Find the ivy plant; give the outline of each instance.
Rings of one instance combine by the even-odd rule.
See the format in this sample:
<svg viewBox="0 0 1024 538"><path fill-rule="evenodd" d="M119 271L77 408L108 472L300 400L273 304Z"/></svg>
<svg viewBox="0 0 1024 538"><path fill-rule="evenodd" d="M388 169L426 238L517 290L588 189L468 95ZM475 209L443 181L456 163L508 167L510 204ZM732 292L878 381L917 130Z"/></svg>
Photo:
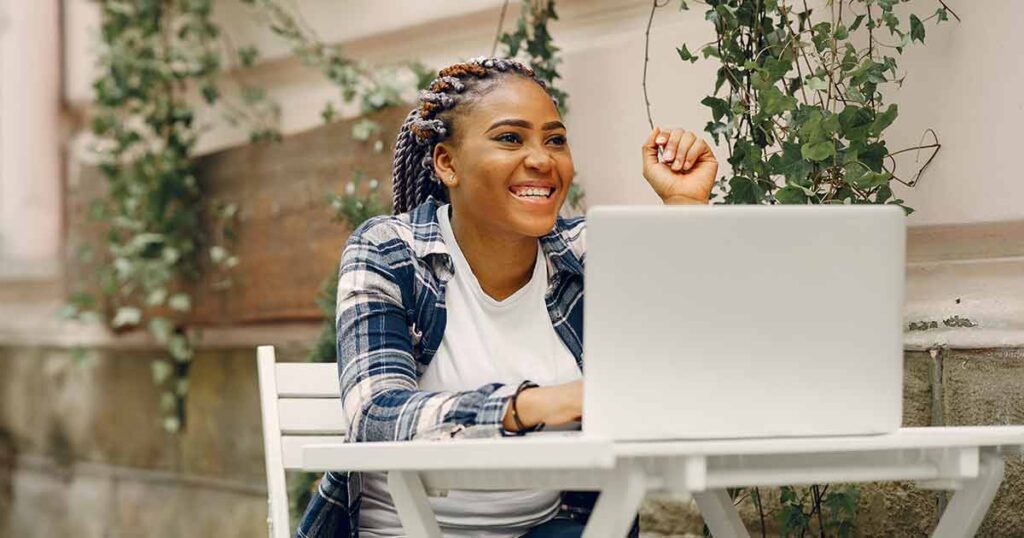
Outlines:
<svg viewBox="0 0 1024 538"><path fill-rule="evenodd" d="M886 145L885 132L899 116L896 104L886 104L884 86L898 87L904 79L899 69L899 55L915 42L924 42L927 21L942 22L955 15L942 1L913 1L912 9L925 4L928 16L896 9L911 0L834 0L813 9L804 2L781 0L707 0L705 18L715 29L715 39L692 50L684 43L676 51L684 63L708 58L719 64L713 93L702 100L712 116L705 129L717 143L726 143L732 174L719 180L725 203L813 204L836 203L897 204L912 212L893 194L891 181L912 187L940 147L933 131L926 132L935 142L894 152ZM895 156L904 152L926 150L930 155L922 166L908 177L897 171ZM688 10L690 2L683 0L679 7Z"/></svg>
<svg viewBox="0 0 1024 538"><path fill-rule="evenodd" d="M160 389L164 428L172 433L184 425L184 399L188 392L188 372L197 342L184 328L184 318L194 305L188 284L199 276L202 256L208 256L213 268L227 271L239 262L226 247L237 206L228 202L206 203L195 175L194 149L203 127L196 122L197 106L213 106L222 97L217 80L223 61L219 28L212 20L212 0L153 2L137 0L105 0L98 2L101 15L100 73L93 85L96 107L90 123L99 170L108 182L106 195L92 203L90 215L105 226L102 249L89 245L81 252L83 259L96 258L100 264L97 287L103 300L87 292L75 292L63 312L67 317L94 318L103 310L115 331L144 327L167 352L152 362L152 377ZM246 115L247 124L260 123L260 139L274 139L273 106ZM206 234L200 224L206 219L220 224L219 233ZM189 99L190 89L197 88L202 103ZM246 98L247 105L260 105L259 95Z"/></svg>
<svg viewBox="0 0 1024 538"><path fill-rule="evenodd" d="M899 57L908 46L925 41L927 21L943 22L957 15L941 0L832 0L812 9L804 0L706 0L704 19L714 26L715 40L691 49L683 43L676 50L681 61L691 63L706 59L718 63L713 93L702 100L712 116L705 129L717 143L726 145L732 172L717 183L727 204L898 204L909 214L912 210L893 194L891 182L913 187L941 147L933 130L925 132L934 142L895 151L888 148L884 134L899 116L896 104L885 104L885 86L899 88L904 76L899 69ZM783 535L852 536L860 492L856 486L813 485L803 489L781 487L780 506L775 516ZM896 156L911 151L928 153L921 166L907 178L898 174ZM748 490L761 519L761 534L765 536L765 511L759 489ZM668 1L654 0L651 16ZM681 11L698 2L680 0ZM898 9L901 4L911 4L910 9ZM919 14L921 4L930 14Z"/></svg>

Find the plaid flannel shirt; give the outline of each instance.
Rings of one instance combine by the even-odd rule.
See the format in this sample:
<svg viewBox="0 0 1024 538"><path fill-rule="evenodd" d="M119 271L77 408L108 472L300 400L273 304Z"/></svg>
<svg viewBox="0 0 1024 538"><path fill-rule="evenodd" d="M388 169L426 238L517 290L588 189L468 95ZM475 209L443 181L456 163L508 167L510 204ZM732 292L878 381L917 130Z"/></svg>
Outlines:
<svg viewBox="0 0 1024 538"><path fill-rule="evenodd" d="M440 345L446 326L445 285L455 271L435 213L441 203L432 197L406 214L373 217L354 230L343 250L340 263L336 313L338 366L342 406L349 423L348 440L352 442L397 441L432 435L456 435L474 429L481 433L506 434L501 422L516 386L492 383L470 391L429 392L417 389L417 379L423 374ZM585 256L585 218L558 218L554 230L539 239L548 267L549 282L545 297L553 328L582 368L583 308L583 272ZM325 474L300 523L298 538L357 537L361 482L358 472L329 472ZM597 495L593 492L565 492L562 513L576 519L585 520Z"/></svg>

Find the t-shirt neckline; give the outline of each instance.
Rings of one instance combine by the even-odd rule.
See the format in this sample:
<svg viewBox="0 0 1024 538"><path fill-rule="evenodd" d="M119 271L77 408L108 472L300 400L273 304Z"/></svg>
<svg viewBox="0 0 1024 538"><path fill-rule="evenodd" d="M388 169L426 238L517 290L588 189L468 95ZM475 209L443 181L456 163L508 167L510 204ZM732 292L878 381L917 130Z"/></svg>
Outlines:
<svg viewBox="0 0 1024 538"><path fill-rule="evenodd" d="M470 287L475 295L486 304L492 307L502 309L513 306L529 293L533 286L539 285L546 277L546 268L543 253L538 239L537 244L537 253L533 272L529 281L511 295L500 301L487 294L482 288L477 278L457 242L451 223L449 213L451 204L447 203L438 208L437 215L441 230L442 236L449 249L457 273L462 269L462 275L469 280Z"/></svg>

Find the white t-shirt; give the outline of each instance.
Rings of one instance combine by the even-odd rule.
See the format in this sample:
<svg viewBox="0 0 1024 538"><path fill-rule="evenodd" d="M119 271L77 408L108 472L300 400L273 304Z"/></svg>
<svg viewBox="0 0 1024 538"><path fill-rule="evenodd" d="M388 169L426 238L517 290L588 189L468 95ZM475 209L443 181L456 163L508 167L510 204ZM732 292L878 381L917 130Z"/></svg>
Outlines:
<svg viewBox="0 0 1024 538"><path fill-rule="evenodd" d="M554 331L545 302L548 278L546 261L539 244L533 274L526 285L502 301L497 301L484 292L457 244L448 215L450 203L438 207L438 218L444 240L453 258L454 275L446 285L447 324L438 351L419 380L420 390L441 391L473 390L493 382L516 385L526 378L543 386L559 384L580 378L581 374L574 357ZM559 508L559 492L544 490L491 491L450 490L446 496L428 498L445 537L515 538L554 516ZM359 529L361 537L376 538L405 536L387 488L386 473L367 473L363 474Z"/></svg>

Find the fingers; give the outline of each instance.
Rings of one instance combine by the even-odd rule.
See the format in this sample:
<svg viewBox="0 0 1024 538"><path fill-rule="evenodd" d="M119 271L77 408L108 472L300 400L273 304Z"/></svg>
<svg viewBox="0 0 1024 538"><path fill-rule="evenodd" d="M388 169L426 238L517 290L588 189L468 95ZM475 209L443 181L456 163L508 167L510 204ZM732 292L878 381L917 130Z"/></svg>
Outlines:
<svg viewBox="0 0 1024 538"><path fill-rule="evenodd" d="M681 137L675 152L675 156L672 162L671 167L673 171L682 171L687 153L697 140L696 135L691 132L685 132Z"/></svg>
<svg viewBox="0 0 1024 538"><path fill-rule="evenodd" d="M685 154L682 170L689 170L703 154L710 150L704 140L699 138L695 138L695 142L691 145Z"/></svg>
<svg viewBox="0 0 1024 538"><path fill-rule="evenodd" d="M664 136L659 127L654 127L642 147L642 153L644 165L646 167L658 163L658 158L659 144L657 140Z"/></svg>
<svg viewBox="0 0 1024 538"><path fill-rule="evenodd" d="M701 160L703 155L711 155L710 148L706 142L695 133L679 128L663 130L659 127L654 127L648 136L643 147L645 163L660 162L667 165L675 172L686 172L693 168L697 162ZM660 160L657 154L660 148L661 154Z"/></svg>
<svg viewBox="0 0 1024 538"><path fill-rule="evenodd" d="M678 153L677 150L680 140L685 132L683 129L673 129L670 133L668 140L665 145L661 160L667 164L673 162Z"/></svg>

